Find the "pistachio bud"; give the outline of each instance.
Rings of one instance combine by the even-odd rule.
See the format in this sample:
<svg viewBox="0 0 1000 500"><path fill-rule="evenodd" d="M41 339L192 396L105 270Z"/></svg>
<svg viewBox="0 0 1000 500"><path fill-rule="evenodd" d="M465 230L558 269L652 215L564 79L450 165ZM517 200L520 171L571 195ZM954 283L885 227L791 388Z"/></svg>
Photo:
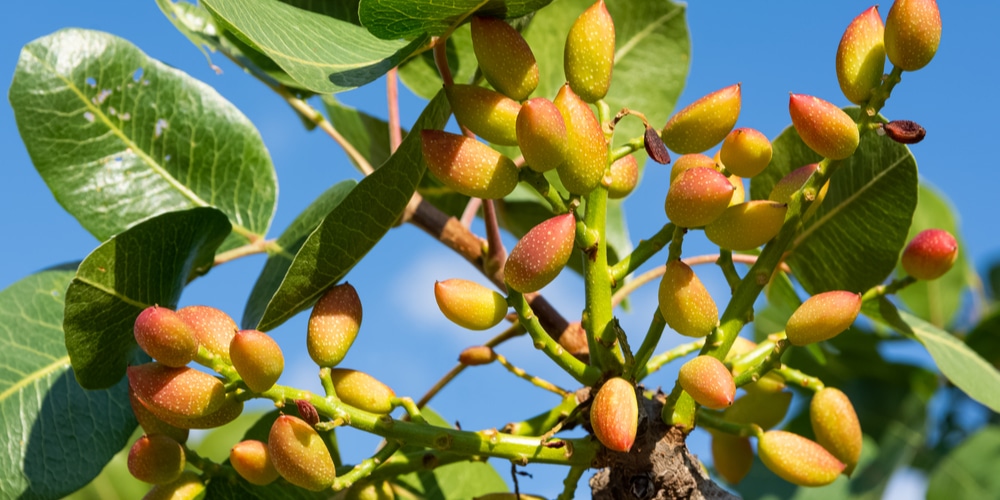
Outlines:
<svg viewBox="0 0 1000 500"><path fill-rule="evenodd" d="M155 414L162 419L164 414L184 418L191 418L205 416L220 408L225 400L225 388L220 380L206 373L187 367L169 367L156 362L128 367L127 373L129 384L138 399Z"/></svg>
<svg viewBox="0 0 1000 500"><path fill-rule="evenodd" d="M719 475L728 483L732 485L738 484L749 472L753 463L753 450L750 443L749 438L729 434L713 433L711 440L711 449L714 467Z"/></svg>
<svg viewBox="0 0 1000 500"><path fill-rule="evenodd" d="M626 155L613 162L610 167L610 182L607 186L608 190L608 197L611 199L620 199L626 197L634 190L638 183L639 171L637 161L633 155Z"/></svg>
<svg viewBox="0 0 1000 500"><path fill-rule="evenodd" d="M554 169L564 162L567 154L567 146L568 134L565 122L559 109L549 100L542 98L533 98L523 103L517 117L515 126L517 141L527 166L536 172L543 172Z"/></svg>
<svg viewBox="0 0 1000 500"><path fill-rule="evenodd" d="M687 170L681 173L671 185L666 197L664 207L666 215L670 221L679 226L689 228L705 226L713 221L723 213L729 205L735 191L735 187L726 176L711 168L698 167Z"/></svg>
<svg viewBox="0 0 1000 500"><path fill-rule="evenodd" d="M583 195L588 193L599 185L603 177L608 158L607 143L600 124L590 107L566 84L561 87L552 103L561 111L567 131L566 153L565 161L556 168L560 179L570 193Z"/></svg>
<svg viewBox="0 0 1000 500"><path fill-rule="evenodd" d="M720 159L730 173L745 178L754 177L764 170L770 162L772 155L772 147L770 142L764 134L752 128L738 128L731 131L726 137L719 152Z"/></svg>
<svg viewBox="0 0 1000 500"><path fill-rule="evenodd" d="M265 333L255 330L241 330L232 340L230 350L233 366L251 391L258 392L263 392L271 388L279 378L284 368L284 358L281 350L277 343Z"/></svg>
<svg viewBox="0 0 1000 500"><path fill-rule="evenodd" d="M144 482L155 484L162 484L171 482L178 478L184 469L186 461L183 448L178 442L167 436L159 434L142 436L134 443L129 452L127 461L128 469L132 476Z"/></svg>
<svg viewBox="0 0 1000 500"><path fill-rule="evenodd" d="M269 484L278 478L279 474L272 463L270 457L270 453L266 444L256 440L245 440L231 447L229 456L231 464L240 476L252 484L261 486Z"/></svg>
<svg viewBox="0 0 1000 500"><path fill-rule="evenodd" d="M176 310L177 315L186 322L194 333L199 343L212 353L222 358L225 362L230 363L229 347L232 340L239 328L235 322L228 314L214 307L199 305L193 305Z"/></svg>

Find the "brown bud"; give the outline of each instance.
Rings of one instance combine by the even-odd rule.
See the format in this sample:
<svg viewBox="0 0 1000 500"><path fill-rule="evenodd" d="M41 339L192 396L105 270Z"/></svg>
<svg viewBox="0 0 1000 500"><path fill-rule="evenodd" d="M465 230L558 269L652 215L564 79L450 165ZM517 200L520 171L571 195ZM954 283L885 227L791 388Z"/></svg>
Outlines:
<svg viewBox="0 0 1000 500"><path fill-rule="evenodd" d="M276 382L282 373L284 366L284 358L281 350L277 343L265 333L255 330L241 330L232 340L230 350L233 365L251 391L258 392L263 392L271 388Z"/></svg>
<svg viewBox="0 0 1000 500"><path fill-rule="evenodd" d="M722 362L712 356L700 355L686 362L679 370L678 381L682 388L699 404L711 409L722 409L732 405L735 397L736 387L731 373Z"/></svg>
<svg viewBox="0 0 1000 500"><path fill-rule="evenodd" d="M893 120L888 123L883 125L883 130L888 137L896 142L904 144L913 144L921 142L926 135L926 130L921 126L915 122L908 120Z"/></svg>
<svg viewBox="0 0 1000 500"><path fill-rule="evenodd" d="M308 401L303 399L296 399L295 403L300 416L305 422L314 427L320 422L320 417L315 406Z"/></svg>
<svg viewBox="0 0 1000 500"><path fill-rule="evenodd" d="M310 315L307 331L307 347L310 356L317 365L331 367L338 365L346 355L358 334L362 319L362 304L354 287L347 282L329 289L317 302Z"/></svg>
<svg viewBox="0 0 1000 500"><path fill-rule="evenodd" d="M513 248L505 265L505 281L512 289L522 293L530 293L540 289L552 281L564 267L570 257L575 239L576 221L572 213L566 213L546 220L529 230Z"/></svg>
<svg viewBox="0 0 1000 500"><path fill-rule="evenodd" d="M932 280L940 277L950 270L957 258L958 246L956 239L948 232L940 229L928 229L917 234L904 249L901 260L902 267L907 273L915 278L925 280Z"/></svg>
<svg viewBox="0 0 1000 500"><path fill-rule="evenodd" d="M644 134L644 147L649 157L658 163L663 164L667 164L671 161L667 147L663 142L657 130L647 125Z"/></svg>
<svg viewBox="0 0 1000 500"><path fill-rule="evenodd" d="M186 461L183 448L178 442L167 436L160 434L142 436L134 443L129 452L127 461L128 469L132 476L147 483L158 484L168 483L178 478L184 469Z"/></svg>
<svg viewBox="0 0 1000 500"><path fill-rule="evenodd" d="M488 346L474 346L467 348L461 352L458 359L460 363L470 366L475 366L488 364L496 360L497 356L493 349Z"/></svg>
<svg viewBox="0 0 1000 500"><path fill-rule="evenodd" d="M253 440L245 440L235 445L231 448L229 456L231 465L245 479L252 484L263 486L269 484L278 478L278 473L271 461L267 445L261 441Z"/></svg>
<svg viewBox="0 0 1000 500"><path fill-rule="evenodd" d="M275 421L270 430L268 441L268 449L271 462L280 475L294 485L313 491L319 491L329 488L336 478L335 466L331 455L323 440L315 430L301 419L288 415L281 415Z"/></svg>
<svg viewBox="0 0 1000 500"><path fill-rule="evenodd" d="M615 377L605 382L600 388L591 403L590 416L590 422L596 437L605 446L613 451L628 452L634 443L637 431L638 419L638 406L635 388L631 383L620 377Z"/></svg>
<svg viewBox="0 0 1000 500"><path fill-rule="evenodd" d="M387 386L373 377L363 372L348 369L334 368L331 372L331 377L337 397L343 402L359 409L373 413L386 414L393 410L392 400L395 396L394 392Z"/></svg>
<svg viewBox="0 0 1000 500"><path fill-rule="evenodd" d="M173 367L181 367L186 365L194 359L198 349L198 341L188 324L172 310L154 305L143 310L136 319L134 327L135 338L140 347L148 354L162 364Z"/></svg>

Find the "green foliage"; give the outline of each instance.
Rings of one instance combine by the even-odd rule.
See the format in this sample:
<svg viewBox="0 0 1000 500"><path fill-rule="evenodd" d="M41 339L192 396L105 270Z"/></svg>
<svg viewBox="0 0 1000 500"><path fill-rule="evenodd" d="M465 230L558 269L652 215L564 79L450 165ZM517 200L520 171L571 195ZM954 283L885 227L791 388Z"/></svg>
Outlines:
<svg viewBox="0 0 1000 500"><path fill-rule="evenodd" d="M1000 488L1000 479L997 475L995 465L1000 458L1000 427L994 425L983 428L946 456L932 472L928 486L927 498L973 499L990 497Z"/></svg>

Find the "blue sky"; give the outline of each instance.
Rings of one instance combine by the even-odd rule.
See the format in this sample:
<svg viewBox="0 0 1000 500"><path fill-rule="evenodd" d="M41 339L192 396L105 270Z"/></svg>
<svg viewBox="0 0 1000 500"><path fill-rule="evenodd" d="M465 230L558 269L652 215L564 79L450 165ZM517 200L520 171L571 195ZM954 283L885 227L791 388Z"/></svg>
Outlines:
<svg viewBox="0 0 1000 500"><path fill-rule="evenodd" d="M913 119L928 128L927 140L912 147L922 176L950 197L960 214L965 255L981 270L1000 255L995 194L1000 177L991 154L997 143L996 118L1000 112L1000 95L993 89L1000 76L994 51L1000 46L1000 3L942 1L943 35L938 55L923 71L906 74L883 113L892 118ZM872 4L853 0L834 2L695 2L688 11L693 51L691 71L677 109L703 95L736 82L743 83L743 106L739 125L757 128L773 139L788 123L788 92L812 94L845 106L832 66L838 41L849 21ZM195 48L172 27L152 1L110 0L98 3L40 0L10 4L0 23L0 67L9 83L22 45L66 26L104 30L128 39L148 54L211 84L256 124L271 154L279 176L280 196L271 236L275 236L328 185L357 174L335 145L318 131L306 132L284 102L220 56L212 58L224 71L218 76ZM404 226L391 232L349 276L363 300L367 313L360 338L344 364L364 368L403 394L416 398L452 365L461 348L485 341L491 334L465 332L447 322L436 309L431 293L434 280L456 277L480 279L474 271L416 228ZM0 249L0 288L49 265L81 259L99 244L61 209L33 168L21 141L8 103L0 106L0 151L4 151L4 181L0 183L0 230L8 240ZM467 429L493 427L531 415L556 402L556 398L507 375L499 366L480 367L445 390L434 406ZM238 318L264 258L259 256L224 265L189 286L181 305L200 303L218 307ZM627 203L634 241L653 233L664 221L662 206L669 169L650 166L637 193ZM514 342L499 349L511 361L540 376L571 388L571 382L525 342ZM582 310L581 280L565 275L544 291L566 314ZM338 96L347 103L382 117L387 113L382 83ZM274 332L289 357L304 356L305 317L301 314ZM643 332L656 296L651 288L634 295L633 312L621 314L626 331ZM553 468L531 466L535 479L522 478L522 490L555 497L562 479ZM282 382L310 384L317 389L311 364L290 362ZM418 114L422 103L404 90L403 123L408 126ZM366 436L344 437L360 451L348 460L359 460L376 442ZM690 442L695 452L707 456L707 440L697 436ZM652 378L649 383L671 385L674 376L669 371ZM711 291L722 297L724 284L708 272ZM679 339L664 339L663 348Z"/></svg>

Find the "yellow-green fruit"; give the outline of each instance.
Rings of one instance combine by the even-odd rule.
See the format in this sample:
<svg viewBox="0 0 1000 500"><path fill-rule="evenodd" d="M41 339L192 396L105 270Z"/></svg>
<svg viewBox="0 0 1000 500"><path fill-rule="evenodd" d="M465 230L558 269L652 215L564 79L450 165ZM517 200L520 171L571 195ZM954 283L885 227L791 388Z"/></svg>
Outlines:
<svg viewBox="0 0 1000 500"><path fill-rule="evenodd" d="M846 465L844 473L850 475L857 464L861 454L863 437L858 417L848 397L840 390L831 387L827 387L814 394L810 406L810 419L813 431L819 444Z"/></svg>
<svg viewBox="0 0 1000 500"><path fill-rule="evenodd" d="M184 471L178 478L171 482L154 486L143 496L143 500L199 500L205 498L206 492L206 487L197 473L193 471Z"/></svg>
<svg viewBox="0 0 1000 500"><path fill-rule="evenodd" d="M487 80L494 89L517 101L524 101L537 87L539 79L539 72L534 55L527 43L518 31L501 19L489 17L473 16L471 23L471 35L473 47L480 69Z"/></svg>
<svg viewBox="0 0 1000 500"><path fill-rule="evenodd" d="M733 404L736 389L732 374L726 366L716 358L705 355L699 355L685 363L679 370L678 381L681 386L698 404L711 409L721 409L726 408Z"/></svg>
<svg viewBox="0 0 1000 500"><path fill-rule="evenodd" d="M233 339L230 346L230 353L234 368L252 392L263 392L271 388L282 374L284 366L284 360L282 352L277 343L268 335L257 330L241 330Z"/></svg>
<svg viewBox="0 0 1000 500"><path fill-rule="evenodd" d="M245 440L238 443L231 448L229 456L230 463L240 476L252 484L261 486L269 484L277 479L279 475L270 458L270 453L266 444L256 440Z"/></svg>
<svg viewBox="0 0 1000 500"><path fill-rule="evenodd" d="M212 353L229 363L231 359L228 350L232 339L240 328L228 314L214 307L199 305L194 305L179 309L175 312L188 324L194 333L199 343Z"/></svg>
<svg viewBox="0 0 1000 500"><path fill-rule="evenodd" d="M464 126L487 141L495 144L512 146L518 144L516 129L517 116L521 108L520 104L498 92L480 86L461 84L454 84L443 87L450 103L456 119L460 125Z"/></svg>
<svg viewBox="0 0 1000 500"><path fill-rule="evenodd" d="M510 159L475 139L438 130L422 130L421 134L423 155L429 169L448 187L467 196L489 199L502 198L514 190L518 181L518 169Z"/></svg>
<svg viewBox="0 0 1000 500"><path fill-rule="evenodd" d="M743 424L756 424L765 430L769 430L781 422L784 418L790 405L792 398L792 392L748 391L746 394L735 400L733 404L724 411L724 418L728 421Z"/></svg>
<svg viewBox="0 0 1000 500"><path fill-rule="evenodd" d="M144 351L162 364L173 367L183 367L193 360L198 350L198 341L188 324L172 310L154 305L143 310L136 319L134 325L134 335L137 342Z"/></svg>
<svg viewBox="0 0 1000 500"><path fill-rule="evenodd" d="M937 51L940 41L942 24L936 0L896 0L891 7L886 19L884 35L885 50L890 62L899 68L908 71L915 71L929 63Z"/></svg>
<svg viewBox="0 0 1000 500"><path fill-rule="evenodd" d="M189 435L189 429L178 427L164 421L151 412L136 396L130 386L128 392L131 407L136 418L146 435L158 434L162 434L171 438L180 443L185 443Z"/></svg>
<svg viewBox="0 0 1000 500"><path fill-rule="evenodd" d="M680 154L702 153L722 141L733 128L739 116L741 105L741 84L735 84L704 96L675 114L668 120L661 133L661 137L670 150Z"/></svg>
<svg viewBox="0 0 1000 500"><path fill-rule="evenodd" d="M310 315L307 330L307 348L310 356L317 365L331 367L338 365L346 355L357 336L361 325L363 312L361 302L355 288L347 282L328 289L316 303Z"/></svg>
<svg viewBox="0 0 1000 500"><path fill-rule="evenodd" d="M545 172L556 168L564 162L567 152L567 129L562 115L558 108L550 101L544 98L532 98L523 103L516 119L516 131L517 141L527 166L536 172Z"/></svg>
<svg viewBox="0 0 1000 500"><path fill-rule="evenodd" d="M683 335L693 337L706 337L718 323L718 309L712 297L691 268L680 260L667 262L665 271L660 283L658 294L658 309L669 327Z"/></svg>
<svg viewBox="0 0 1000 500"><path fill-rule="evenodd" d="M488 346L473 346L465 349L461 352L458 359L460 363L469 366L477 366L491 363L497 359L497 356L494 350Z"/></svg>
<svg viewBox="0 0 1000 500"><path fill-rule="evenodd" d="M529 293L539 290L552 281L561 271L571 255L575 239L576 223L573 213L566 213L546 220L529 230L518 242L512 250L505 264L505 281L510 288L521 293Z"/></svg>
<svg viewBox="0 0 1000 500"><path fill-rule="evenodd" d="M560 88L553 102L562 115L567 130L566 153L564 162L556 168L559 178L570 193L582 195L589 193L601 183L607 163L608 155L607 143L600 124L590 107L566 84Z"/></svg>
<svg viewBox="0 0 1000 500"><path fill-rule="evenodd" d="M839 44L836 56L836 72L841 89L847 99L855 104L862 105L870 99L874 89L880 85L884 72L886 54L883 39L884 27L877 6L872 6L856 17L846 29Z"/></svg>
<svg viewBox="0 0 1000 500"><path fill-rule="evenodd" d="M584 101L593 103L605 96L609 89L614 62L615 42L615 28L611 17L603 0L598 0L578 17L570 29L564 48L564 70L567 81L572 88Z"/></svg>
<svg viewBox="0 0 1000 500"><path fill-rule="evenodd" d="M781 376L774 372L769 372L755 382L748 384L742 387L749 393L757 392L776 393L783 391L786 386L785 380Z"/></svg>
<svg viewBox="0 0 1000 500"><path fill-rule="evenodd" d="M756 248L770 241L781 230L787 210L786 204L763 200L754 200L726 208L721 215L705 227L705 233L709 240L724 249L741 251Z"/></svg>
<svg viewBox="0 0 1000 500"><path fill-rule="evenodd" d="M294 485L313 491L319 491L329 488L336 478L335 466L331 455L323 440L311 426L301 419L288 415L280 415L271 427L268 439L269 456L274 467L282 477Z"/></svg>
<svg viewBox="0 0 1000 500"><path fill-rule="evenodd" d="M789 203L793 194L800 190L818 168L818 164L814 163L797 168L786 175L774 185L769 195L769 200L781 203Z"/></svg>
<svg viewBox="0 0 1000 500"><path fill-rule="evenodd" d="M477 497L475 497L471 500L545 500L544 497L534 495L530 495L522 493L518 494L511 492L500 492L496 493L491 493Z"/></svg>
<svg viewBox="0 0 1000 500"><path fill-rule="evenodd" d="M767 167L772 157L772 147L770 142L764 134L752 128L738 128L731 131L726 137L719 152L720 159L730 173L745 178L754 177Z"/></svg>
<svg viewBox="0 0 1000 500"><path fill-rule="evenodd" d="M767 468L788 482L801 486L821 486L832 483L846 467L842 463L819 444L801 436L785 431L773 430L765 432L758 441L758 456Z"/></svg>
<svg viewBox="0 0 1000 500"><path fill-rule="evenodd" d="M917 234L909 243L902 253L901 264L905 272L915 278L923 280L932 280L941 277L951 269L958 255L958 244L954 237L949 232L939 229L928 229Z"/></svg>
<svg viewBox="0 0 1000 500"><path fill-rule="evenodd" d="M793 125L803 141L809 148L821 155L833 160L845 159L853 154L859 144L860 138L858 127L848 114L831 103L813 96L790 93L789 110Z"/></svg>
<svg viewBox="0 0 1000 500"><path fill-rule="evenodd" d="M165 422L173 426L183 429L210 429L223 426L231 422L241 415L243 408L243 401L237 398L234 393L229 393L219 408L208 414L202 416L192 417L183 417L175 414L167 413L147 407L152 413Z"/></svg>
<svg viewBox="0 0 1000 500"><path fill-rule="evenodd" d="M847 291L831 291L814 295L799 306L786 323L785 332L790 343L797 346L803 346L812 343L827 340L836 336L848 328L854 322L860 311L862 301L860 294Z"/></svg>
<svg viewBox="0 0 1000 500"><path fill-rule="evenodd" d="M441 311L448 319L462 327L472 330L484 330L494 327L502 321L507 313L508 305L504 297L495 291L471 281L460 279L450 279L448 280L435 282L434 292L437 303Z"/></svg>
<svg viewBox="0 0 1000 500"><path fill-rule="evenodd" d="M356 408L373 413L386 414L392 410L392 399L396 396L393 390L384 384L368 374L355 370L336 368L331 371L331 377L337 397L343 402Z"/></svg>
<svg viewBox="0 0 1000 500"><path fill-rule="evenodd" d="M700 167L718 170L715 159L700 153L681 155L675 160L671 169L670 178L671 186L680 174L687 170Z"/></svg>
<svg viewBox="0 0 1000 500"><path fill-rule="evenodd" d="M629 195L636 188L638 181L639 173L637 161L632 155L626 155L612 163L609 170L610 174L606 180L611 181L607 184L608 192L609 199L620 199Z"/></svg>
<svg viewBox="0 0 1000 500"><path fill-rule="evenodd" d="M679 226L689 228L705 226L713 221L723 213L729 205L736 189L727 177L714 169L701 167L697 167L682 172L671 185L666 197L664 208L667 216L670 221Z"/></svg>
<svg viewBox="0 0 1000 500"><path fill-rule="evenodd" d="M220 380L206 373L187 367L169 367L156 362L128 367L127 372L130 386L139 400L156 415L163 420L165 416L175 416L181 418L190 418L201 417L212 413L221 407L226 398L224 386Z"/></svg>
<svg viewBox="0 0 1000 500"><path fill-rule="evenodd" d="M628 452L634 443L637 431L638 419L638 406L635 387L628 381L620 377L615 377L605 382L600 388L592 401L590 411L590 422L595 435L604 446L611 450L621 452Z"/></svg>
<svg viewBox="0 0 1000 500"><path fill-rule="evenodd" d="M183 448L178 442L167 436L159 434L144 435L135 442L128 453L127 463L128 469L132 476L144 482L155 484L164 484L173 481L179 477L185 466L186 461Z"/></svg>
<svg viewBox="0 0 1000 500"><path fill-rule="evenodd" d="M728 483L732 485L738 484L749 472L753 463L754 454L750 443L749 438L729 434L717 433L712 433L711 447L714 469Z"/></svg>
<svg viewBox="0 0 1000 500"><path fill-rule="evenodd" d="M356 483L349 488L346 493L343 500L394 500L396 496L391 484L387 481L374 482L366 480L363 480Z"/></svg>

